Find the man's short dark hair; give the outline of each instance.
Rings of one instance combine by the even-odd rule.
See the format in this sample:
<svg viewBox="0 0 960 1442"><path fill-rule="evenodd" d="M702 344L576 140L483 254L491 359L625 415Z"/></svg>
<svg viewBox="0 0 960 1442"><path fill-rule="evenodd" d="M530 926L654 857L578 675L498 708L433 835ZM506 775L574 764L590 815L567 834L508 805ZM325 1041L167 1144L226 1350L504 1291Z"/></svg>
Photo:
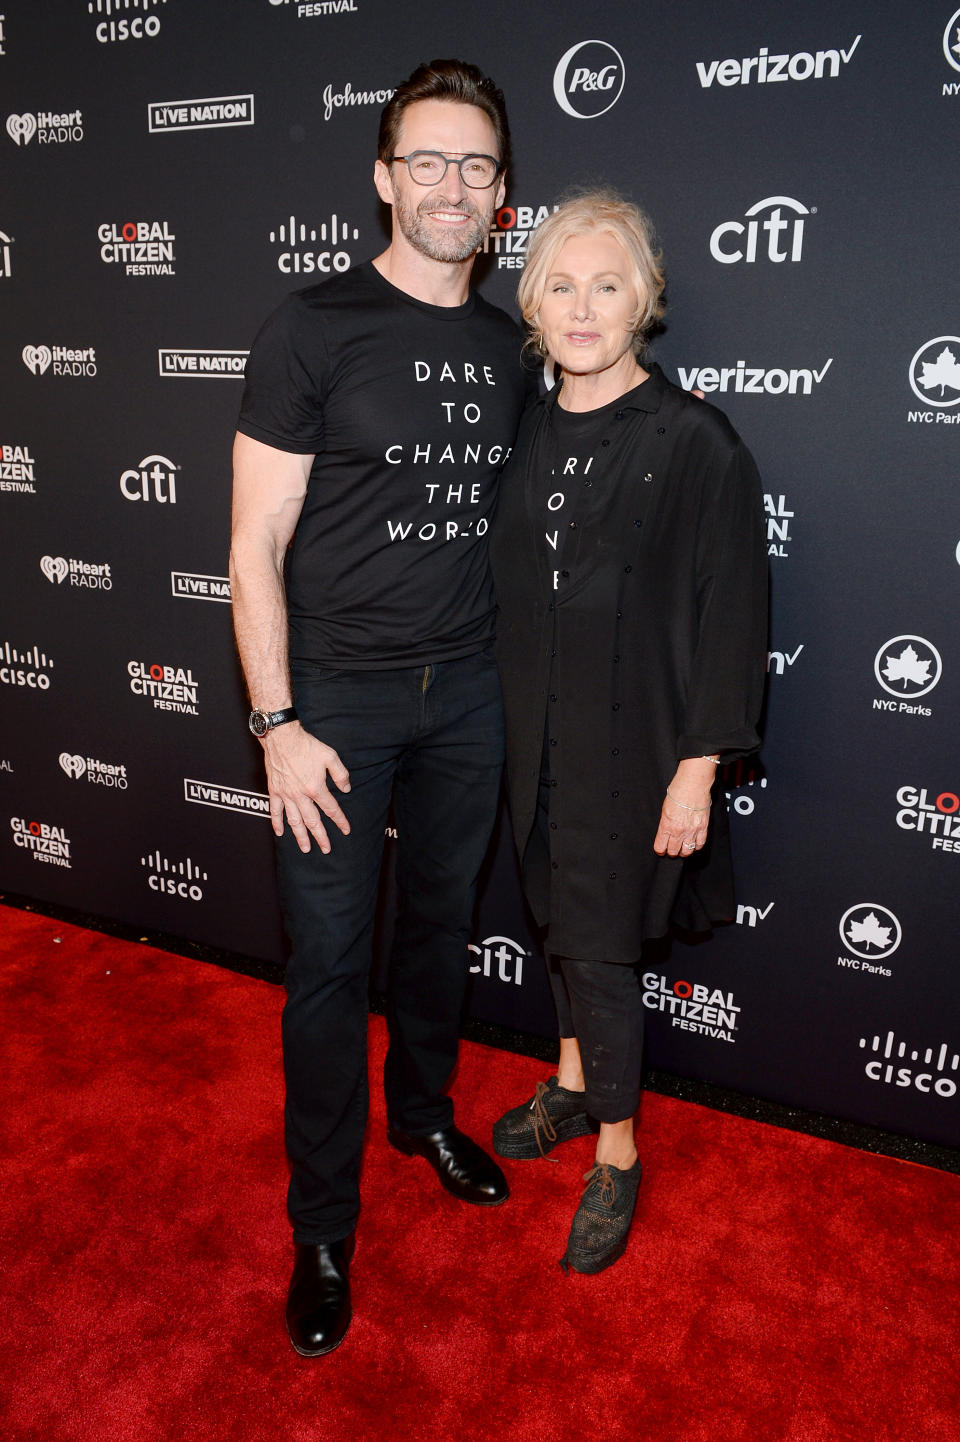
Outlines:
<svg viewBox="0 0 960 1442"><path fill-rule="evenodd" d="M509 163L510 138L504 96L496 84L476 66L454 59L436 59L419 65L409 78L398 87L381 113L378 143L378 156L385 164L395 154L403 113L407 106L421 100L437 99L472 105L484 111L494 127L499 160L505 169Z"/></svg>

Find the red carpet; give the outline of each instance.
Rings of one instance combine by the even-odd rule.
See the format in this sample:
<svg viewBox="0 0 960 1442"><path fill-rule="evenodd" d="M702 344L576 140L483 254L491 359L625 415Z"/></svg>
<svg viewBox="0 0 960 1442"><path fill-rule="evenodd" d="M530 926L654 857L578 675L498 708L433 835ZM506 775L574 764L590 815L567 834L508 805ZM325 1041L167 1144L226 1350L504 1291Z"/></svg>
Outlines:
<svg viewBox="0 0 960 1442"><path fill-rule="evenodd" d="M388 1150L376 1084L363 1183L365 1203L353 1272L355 1321L340 1350L314 1362L295 1356L281 1321L289 1261L280 1139L279 989L226 971L3 907L0 965L6 1079L2 1130L3 1372L0 1434L5 1442L364 1442L368 1439L549 1442L957 1442L960 1432L956 1339L960 1285L960 1178L647 1094L639 1133L646 1178L626 1259L598 1279L564 1275L557 1264L591 1146L587 1138L561 1148L558 1163L506 1163L513 1197L499 1210L463 1207L440 1190L426 1163ZM533 1090L542 1064L465 1044L455 1087L460 1124L484 1138L495 1115ZM383 1058L384 1028L371 1021L373 1071Z"/></svg>

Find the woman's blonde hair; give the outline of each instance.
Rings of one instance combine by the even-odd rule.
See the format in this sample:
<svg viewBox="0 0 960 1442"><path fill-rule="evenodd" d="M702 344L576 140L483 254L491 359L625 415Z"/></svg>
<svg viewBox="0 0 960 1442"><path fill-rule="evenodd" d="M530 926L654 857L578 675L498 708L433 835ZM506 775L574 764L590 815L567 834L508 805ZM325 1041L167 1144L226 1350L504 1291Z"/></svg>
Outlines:
<svg viewBox="0 0 960 1442"><path fill-rule="evenodd" d="M630 263L630 279L639 297L638 308L632 320L635 353L641 354L654 323L663 315L664 276L660 265L661 253L655 249L653 228L648 216L613 190L599 189L577 193L568 199L537 228L528 248L528 259L518 287L517 298L525 322L530 332L529 343L543 349L543 335L539 320L539 311L549 275L559 251L568 239L594 232L610 233L622 247Z"/></svg>

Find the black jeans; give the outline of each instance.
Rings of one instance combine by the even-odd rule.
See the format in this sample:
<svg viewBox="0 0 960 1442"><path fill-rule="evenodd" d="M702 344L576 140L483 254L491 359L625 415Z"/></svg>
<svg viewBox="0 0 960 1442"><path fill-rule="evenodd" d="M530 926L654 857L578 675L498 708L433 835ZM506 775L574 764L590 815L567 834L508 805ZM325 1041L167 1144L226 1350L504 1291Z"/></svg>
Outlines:
<svg viewBox="0 0 960 1442"><path fill-rule="evenodd" d="M301 853L288 827L277 844L281 902L292 945L282 1026L286 1088L285 1130L292 1172L287 1201L296 1241L310 1244L340 1240L353 1230L359 1210L358 1176L368 1102L366 1040L373 927L388 808L392 797L397 830L398 907L388 981L389 1046L384 1078L388 1118L404 1132L426 1134L451 1124L454 1108L444 1089L454 1066L467 978L476 882L495 818L503 753L502 707L492 650L426 667L364 673L293 666L294 701L304 726L337 751L350 772L351 790L341 799L352 828L347 838L328 822L332 851Z"/></svg>

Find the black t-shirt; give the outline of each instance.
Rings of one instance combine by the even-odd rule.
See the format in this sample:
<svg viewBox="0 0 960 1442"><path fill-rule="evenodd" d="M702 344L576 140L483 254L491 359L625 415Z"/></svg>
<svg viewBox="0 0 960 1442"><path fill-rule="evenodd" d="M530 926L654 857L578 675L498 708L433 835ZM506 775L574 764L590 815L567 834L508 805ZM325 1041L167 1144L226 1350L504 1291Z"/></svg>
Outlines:
<svg viewBox="0 0 960 1442"><path fill-rule="evenodd" d="M473 654L493 639L495 615L486 538L500 468L509 452L530 383L521 366L519 332L508 316L472 291L465 305L449 309L420 302L392 286L367 262L336 278L290 295L267 320L250 351L238 430L281 451L316 455L290 554L286 588L292 657L359 670L418 665Z"/></svg>
<svg viewBox="0 0 960 1442"><path fill-rule="evenodd" d="M608 430L611 417L623 404L623 396L600 408L585 412L567 412L558 404L551 408L549 444L552 453L549 473L538 475L530 497L532 514L548 558L551 590L561 591L575 580L564 552L578 549L565 543L572 540L570 530L588 528L594 514L605 506L608 480L600 455L601 440Z"/></svg>

